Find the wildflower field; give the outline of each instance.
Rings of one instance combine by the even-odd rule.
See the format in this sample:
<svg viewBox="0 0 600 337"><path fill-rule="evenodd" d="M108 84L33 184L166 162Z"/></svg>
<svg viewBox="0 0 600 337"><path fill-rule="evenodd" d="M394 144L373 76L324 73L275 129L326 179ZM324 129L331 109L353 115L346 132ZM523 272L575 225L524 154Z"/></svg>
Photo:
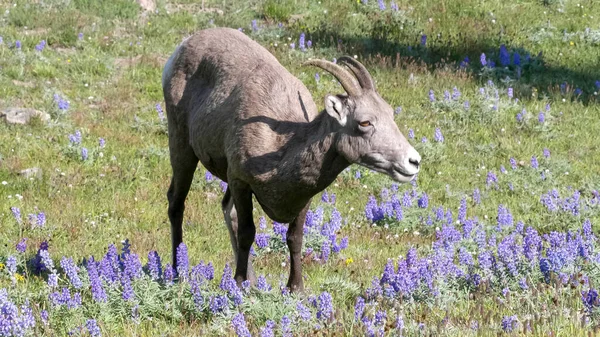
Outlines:
<svg viewBox="0 0 600 337"><path fill-rule="evenodd" d="M147 10L133 0L86 0L0 1L0 110L29 107L40 112L26 124L10 124L7 117L0 119L0 336L495 336L499 335L586 336L600 334L600 141L600 4L592 0L447 1L368 0L254 0L158 1ZM274 223L256 206L257 237L252 251L258 282L238 288L232 278L233 257L220 203L226 185L200 166L187 199L179 267L172 269L166 194L171 175L161 83L162 67L181 39L201 29L222 26L239 29L268 49L293 74L305 83L322 109L324 94L344 92L336 80L318 69L299 65L310 58L334 59L346 54L355 57L369 68L382 97L394 108L397 125L423 157L421 171L413 184L397 185L386 176L352 165L314 201L306 219L303 253L305 293L291 295L285 287L289 265L285 224Z"/></svg>

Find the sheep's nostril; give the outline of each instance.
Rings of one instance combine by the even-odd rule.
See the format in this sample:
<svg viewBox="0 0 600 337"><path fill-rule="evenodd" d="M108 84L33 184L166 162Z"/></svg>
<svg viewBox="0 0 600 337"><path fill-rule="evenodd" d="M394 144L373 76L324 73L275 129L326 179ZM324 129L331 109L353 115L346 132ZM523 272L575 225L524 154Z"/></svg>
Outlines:
<svg viewBox="0 0 600 337"><path fill-rule="evenodd" d="M413 158L409 159L409 163L413 165L417 168L419 167L420 161L416 159L411 159Z"/></svg>

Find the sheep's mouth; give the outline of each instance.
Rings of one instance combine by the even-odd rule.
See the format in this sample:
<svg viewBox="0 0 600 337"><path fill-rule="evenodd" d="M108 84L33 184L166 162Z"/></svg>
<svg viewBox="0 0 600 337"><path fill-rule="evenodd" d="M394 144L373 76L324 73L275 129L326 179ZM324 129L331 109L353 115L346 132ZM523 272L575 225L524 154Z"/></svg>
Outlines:
<svg viewBox="0 0 600 337"><path fill-rule="evenodd" d="M414 174L407 173L407 172L393 163L389 161L378 159L380 160L374 160L370 163L360 163L360 165L368 168L374 171L385 174L392 178L394 180L398 182L404 183L409 182L416 177L416 173Z"/></svg>

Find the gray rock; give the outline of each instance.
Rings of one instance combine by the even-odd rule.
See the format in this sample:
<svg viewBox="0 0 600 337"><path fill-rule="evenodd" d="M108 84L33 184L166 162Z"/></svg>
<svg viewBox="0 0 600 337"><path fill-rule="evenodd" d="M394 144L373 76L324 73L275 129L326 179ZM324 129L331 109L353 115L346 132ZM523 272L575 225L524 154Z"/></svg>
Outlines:
<svg viewBox="0 0 600 337"><path fill-rule="evenodd" d="M42 177L42 173L43 173L42 169L37 167L32 167L34 168L30 168L20 171L20 175L26 178L34 178L41 179Z"/></svg>
<svg viewBox="0 0 600 337"><path fill-rule="evenodd" d="M44 122L50 121L50 115L44 112L30 108L10 107L12 108L7 108L0 111L0 118L5 119L7 123L14 124L27 124L32 118L37 116Z"/></svg>

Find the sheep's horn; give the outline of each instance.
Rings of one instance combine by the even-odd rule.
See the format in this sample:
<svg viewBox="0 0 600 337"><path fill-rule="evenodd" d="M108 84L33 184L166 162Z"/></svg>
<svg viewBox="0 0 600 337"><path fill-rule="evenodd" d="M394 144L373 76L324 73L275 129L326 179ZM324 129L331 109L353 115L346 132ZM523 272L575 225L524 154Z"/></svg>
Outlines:
<svg viewBox="0 0 600 337"><path fill-rule="evenodd" d="M313 59L307 61L302 64L303 66L308 65L312 65L321 68L326 71L332 74L341 84L349 96L360 96L362 92L359 84L349 72L340 66L329 61L317 59Z"/></svg>
<svg viewBox="0 0 600 337"><path fill-rule="evenodd" d="M353 72L357 79L361 87L366 90L371 90L375 91L376 90L374 82L371 75L363 64L351 57L347 56L343 56L338 59L338 62L343 64L349 68Z"/></svg>

